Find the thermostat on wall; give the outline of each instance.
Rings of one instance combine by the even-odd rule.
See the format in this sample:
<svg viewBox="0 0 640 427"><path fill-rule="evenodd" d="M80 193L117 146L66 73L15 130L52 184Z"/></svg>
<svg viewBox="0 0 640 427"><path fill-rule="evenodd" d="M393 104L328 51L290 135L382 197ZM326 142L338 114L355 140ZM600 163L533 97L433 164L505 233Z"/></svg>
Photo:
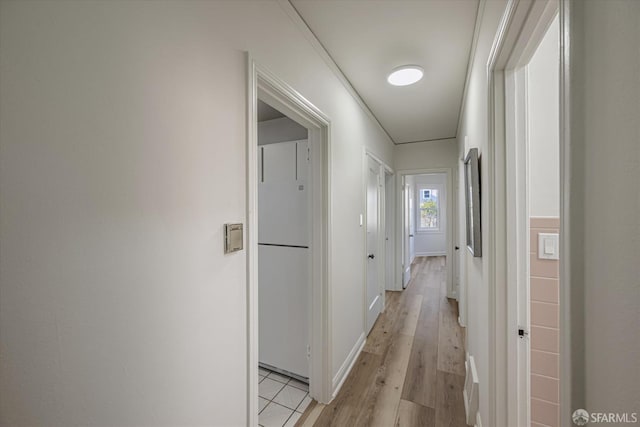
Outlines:
<svg viewBox="0 0 640 427"><path fill-rule="evenodd" d="M225 254L234 252L239 251L243 249L243 223L237 223L235 224L225 224L224 250Z"/></svg>

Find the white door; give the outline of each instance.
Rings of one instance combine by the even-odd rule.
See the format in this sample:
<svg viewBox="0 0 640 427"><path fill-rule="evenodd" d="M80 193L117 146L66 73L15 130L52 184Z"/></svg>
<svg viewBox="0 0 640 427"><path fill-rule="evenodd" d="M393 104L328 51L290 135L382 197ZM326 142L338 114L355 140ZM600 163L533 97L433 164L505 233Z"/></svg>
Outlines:
<svg viewBox="0 0 640 427"><path fill-rule="evenodd" d="M385 218L385 290L396 290L395 270L394 266L396 261L395 254L395 205L395 179L393 175L385 174L385 194L384 198Z"/></svg>
<svg viewBox="0 0 640 427"><path fill-rule="evenodd" d="M409 184L408 189L408 197L409 201L408 206L409 233L409 268L415 257L415 213L414 186L411 184Z"/></svg>
<svg viewBox="0 0 640 427"><path fill-rule="evenodd" d="M411 264L409 243L410 237L410 224L409 219L410 215L409 196L410 188L405 177L403 177L402 187L403 219L403 252L402 261L403 265L402 280L402 287L406 288L410 279L411 273L411 269L410 264Z"/></svg>
<svg viewBox="0 0 640 427"><path fill-rule="evenodd" d="M367 176L367 189L366 196L367 202L366 219L366 248L367 252L366 269L366 308L367 306L366 320L367 334L369 333L382 309L382 298L378 266L379 258L378 254L379 242L379 223L378 219L379 209L379 165L367 156L367 163L368 167Z"/></svg>

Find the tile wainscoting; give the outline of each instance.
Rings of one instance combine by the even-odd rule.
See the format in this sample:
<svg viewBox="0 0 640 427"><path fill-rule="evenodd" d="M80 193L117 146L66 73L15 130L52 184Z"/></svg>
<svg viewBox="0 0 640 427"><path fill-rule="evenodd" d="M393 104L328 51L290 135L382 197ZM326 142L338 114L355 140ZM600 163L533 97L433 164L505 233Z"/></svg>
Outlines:
<svg viewBox="0 0 640 427"><path fill-rule="evenodd" d="M531 330L531 427L556 427L560 426L559 415L559 260L538 259L538 233L559 233L560 218L539 218L531 217L530 222L530 308Z"/></svg>

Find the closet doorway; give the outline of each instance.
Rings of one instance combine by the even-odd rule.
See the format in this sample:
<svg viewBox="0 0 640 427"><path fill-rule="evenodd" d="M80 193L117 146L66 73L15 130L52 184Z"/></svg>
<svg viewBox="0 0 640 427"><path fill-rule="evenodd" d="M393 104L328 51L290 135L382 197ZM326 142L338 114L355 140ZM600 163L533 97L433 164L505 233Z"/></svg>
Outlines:
<svg viewBox="0 0 640 427"><path fill-rule="evenodd" d="M294 423L310 402L308 395L309 376L310 322L311 305L310 292L311 283L310 260L311 220L308 130L268 104L258 99L258 245L259 327L259 421L277 418L284 422L277 424Z"/></svg>
<svg viewBox="0 0 640 427"><path fill-rule="evenodd" d="M329 182L329 120L324 114L288 85L257 65L249 56L247 150L247 297L248 301L247 324L247 412L248 425L258 425L261 417L277 423L294 423L312 399L322 403L329 403L332 391L329 292L330 203Z"/></svg>

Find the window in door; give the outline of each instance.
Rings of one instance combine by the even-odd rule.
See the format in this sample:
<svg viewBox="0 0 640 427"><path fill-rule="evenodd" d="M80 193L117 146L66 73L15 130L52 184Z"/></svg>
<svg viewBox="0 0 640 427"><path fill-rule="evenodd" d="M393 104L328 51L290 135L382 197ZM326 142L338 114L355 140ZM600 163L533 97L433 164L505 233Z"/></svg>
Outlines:
<svg viewBox="0 0 640 427"><path fill-rule="evenodd" d="M435 231L439 230L440 225L440 215L439 190L432 188L420 188L419 190L418 231Z"/></svg>

